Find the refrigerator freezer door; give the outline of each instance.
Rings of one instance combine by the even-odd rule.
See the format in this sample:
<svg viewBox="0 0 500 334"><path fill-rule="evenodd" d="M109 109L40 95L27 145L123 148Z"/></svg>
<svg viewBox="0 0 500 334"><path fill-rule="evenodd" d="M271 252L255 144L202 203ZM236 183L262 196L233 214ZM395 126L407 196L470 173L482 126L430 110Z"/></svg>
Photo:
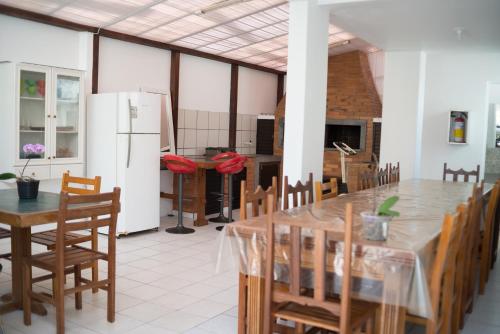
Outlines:
<svg viewBox="0 0 500 334"><path fill-rule="evenodd" d="M119 106L118 107L118 133L134 133L143 134L150 133L159 134L160 132L161 102L160 95L147 93L131 92L133 93L118 93Z"/></svg>
<svg viewBox="0 0 500 334"><path fill-rule="evenodd" d="M160 162L158 150L160 143L160 136L157 134L135 134L131 135L131 150L129 168L127 168L128 142L129 139L127 134L119 134L117 141L117 185L121 187L122 191L121 206L121 211L118 218L117 230L117 234L126 234L155 228L159 228L160 216L159 212L160 172Z"/></svg>

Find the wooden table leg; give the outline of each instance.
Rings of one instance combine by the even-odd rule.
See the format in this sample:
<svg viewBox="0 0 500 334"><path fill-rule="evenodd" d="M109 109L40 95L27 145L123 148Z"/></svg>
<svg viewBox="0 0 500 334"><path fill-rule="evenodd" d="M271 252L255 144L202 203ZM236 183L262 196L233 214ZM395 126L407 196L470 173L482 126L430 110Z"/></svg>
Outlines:
<svg viewBox="0 0 500 334"><path fill-rule="evenodd" d="M403 301L406 296L403 292L408 290L402 286L403 282L408 282L406 276L406 272L402 267L404 266L391 265L386 269L384 281L384 300L389 303L382 303L380 325L380 333L387 334L404 334L405 332L406 313L407 309L400 305L405 305Z"/></svg>
<svg viewBox="0 0 500 334"><path fill-rule="evenodd" d="M13 311L17 309L22 309L23 300L22 273L22 261L25 256L31 255L31 228L24 228L12 227L11 230L12 276L12 286L11 301L0 306L0 314L1 314ZM34 302L32 310L33 313L41 315L46 315L47 313L46 309L41 304Z"/></svg>
<svg viewBox="0 0 500 334"><path fill-rule="evenodd" d="M264 292L265 282L264 278L255 276L248 276L248 280L247 307L247 334L261 334L263 331L263 322L264 318L263 314L264 306Z"/></svg>
<svg viewBox="0 0 500 334"><path fill-rule="evenodd" d="M203 168L197 168L196 175L197 194L196 205L196 209L197 217L193 224L196 226L203 226L208 224L205 214L206 198L205 194L206 190L206 170Z"/></svg>

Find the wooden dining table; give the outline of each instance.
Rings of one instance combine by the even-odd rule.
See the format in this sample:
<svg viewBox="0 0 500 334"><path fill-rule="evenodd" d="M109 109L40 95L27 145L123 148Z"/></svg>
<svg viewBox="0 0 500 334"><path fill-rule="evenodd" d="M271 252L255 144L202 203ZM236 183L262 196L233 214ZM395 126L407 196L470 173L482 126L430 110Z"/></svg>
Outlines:
<svg viewBox="0 0 500 334"><path fill-rule="evenodd" d="M2 300L7 301L0 305L0 314L11 312L22 308L23 303L22 278L22 263L24 257L31 255L31 226L57 222L59 203L59 194L46 192L39 192L37 199L25 200L19 199L16 188L7 190L0 190L0 223L9 225L11 230L11 250L12 272L12 293L8 296L2 296ZM41 315L45 315L46 311L42 304L33 301L32 312Z"/></svg>
<svg viewBox="0 0 500 334"><path fill-rule="evenodd" d="M473 184L430 180L408 180L340 196L301 207L274 213L274 221L299 220L307 231L308 222L315 220L326 221L338 226L338 232L328 234L327 270L334 274L327 277L332 292L336 292L335 277L342 276L343 246L342 247L345 203L352 203L354 216L353 239L354 253L352 267L354 298L379 303L381 307L377 333L404 333L406 312L428 318L432 316L428 280L445 213L454 212L459 204L465 202L472 195ZM236 222L228 225L219 245L219 268L228 265L238 266L240 273L240 300L247 300L243 305L239 305L239 334L248 333L256 334L262 333L263 319L264 271L266 240L266 219L264 215ZM384 241L369 241L364 236L360 212L373 211L382 201L391 196L398 196L399 200L393 208L401 214L389 223L388 238ZM286 241L288 231L282 231L276 240L283 240L276 245L275 256L280 257L275 261L284 265L280 268L275 267L275 279L286 283L288 271L284 269L290 256ZM303 271L313 268L312 247L302 246L301 263ZM489 196L492 185L485 184L483 189L485 197Z"/></svg>

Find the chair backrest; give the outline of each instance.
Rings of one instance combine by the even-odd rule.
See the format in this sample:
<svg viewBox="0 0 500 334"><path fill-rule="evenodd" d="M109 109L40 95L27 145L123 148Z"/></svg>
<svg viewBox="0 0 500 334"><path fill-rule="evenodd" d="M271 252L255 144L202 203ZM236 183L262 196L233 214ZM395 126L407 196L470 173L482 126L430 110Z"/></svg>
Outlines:
<svg viewBox="0 0 500 334"><path fill-rule="evenodd" d="M391 164L393 163L389 163L388 170L389 175L388 176L388 182L391 183L398 183L400 180L400 162L398 162L394 165Z"/></svg>
<svg viewBox="0 0 500 334"><path fill-rule="evenodd" d="M299 207L299 202L298 195L300 195L300 206L305 205L313 202L313 175L311 172L309 175L309 180L304 184L299 180L294 187L288 183L288 176L285 176L284 181L283 202L285 210L290 208L289 199L289 195L292 195L293 201L293 207Z"/></svg>
<svg viewBox="0 0 500 334"><path fill-rule="evenodd" d="M272 177L272 185L268 189L264 191L260 185L257 188L254 192L252 192L246 189L246 181L244 180L241 181L240 208L240 219L243 220L249 218L247 212L247 204L251 202L251 208L252 216L255 217L260 215L260 207L262 206L264 215L268 212L269 208L267 204L266 198L269 194L273 195L274 202L272 208L271 206L271 211L275 211L277 208L276 200L277 198L277 177Z"/></svg>
<svg viewBox="0 0 500 334"><path fill-rule="evenodd" d="M430 285L431 303L433 314L432 318L427 322L427 333L448 333L451 324L451 320L453 300L453 289L455 277L457 254L459 248L465 222L466 209L465 205L461 205L457 214L445 214L438 245L431 273L431 281Z"/></svg>
<svg viewBox="0 0 500 334"><path fill-rule="evenodd" d="M315 199L316 201L320 201L324 199L335 198L338 194L338 190L337 179L335 178L331 178L329 182L323 183L322 184L319 180L315 182Z"/></svg>
<svg viewBox="0 0 500 334"><path fill-rule="evenodd" d="M377 175L376 175L378 183L378 187L379 186L385 185L389 183L389 166L387 163L385 169L381 168L377 171Z"/></svg>
<svg viewBox="0 0 500 334"><path fill-rule="evenodd" d="M56 238L56 255L58 263L63 263L65 242L65 234L68 232L80 231L105 227L109 227L108 238L108 253L114 255L116 248L116 225L118 213L120 209L120 188L115 187L113 192L88 195L69 195L69 193L64 191L60 194L59 214L58 216Z"/></svg>
<svg viewBox="0 0 500 334"><path fill-rule="evenodd" d="M62 180L61 190L70 193L68 194L81 195L96 194L100 193L101 183L101 177L97 176L94 178L86 178L80 177L70 176L69 172L64 172ZM78 187L73 186L78 184Z"/></svg>
<svg viewBox="0 0 500 334"><path fill-rule="evenodd" d="M466 171L462 168L455 170L449 169L446 162L444 163L443 174L443 181L446 181L447 175L452 175L453 177L452 178L453 182L458 182L458 178L461 174L463 177L463 181L465 182L469 182L469 177L471 176L475 176L475 183L479 182L480 174L480 165L477 165L477 166L476 170L468 171Z"/></svg>
<svg viewBox="0 0 500 334"><path fill-rule="evenodd" d="M273 220L273 213L268 210L267 219L267 241L266 254L264 312L266 318L264 322L265 329L263 333L271 333L273 320L269 318L272 313L272 308L274 304L289 302L304 306L321 308L340 318L340 333L347 333L350 325L351 293L351 270L352 248L352 203L347 203L345 217L344 252L342 287L340 302L331 301L326 299L326 268L327 232L335 231L334 226L319 221L315 223L308 224L307 228L314 230L314 246L312 258L314 259L313 269L314 279L313 284L314 292L313 296L301 295L301 251L302 247L301 236L302 224L300 220L290 220L278 223ZM289 291L273 290L275 256L274 255L275 241L275 232L278 226L287 225L290 229L289 245L290 249L289 276ZM268 205L272 205L273 199L268 197Z"/></svg>
<svg viewBox="0 0 500 334"><path fill-rule="evenodd" d="M500 184L498 181L494 186L490 194L485 218L484 223L484 233L481 248L481 277L485 277L487 281L489 275L489 271L491 260L492 253L491 252L493 245L493 235L494 223L500 191ZM480 280L480 289L481 293L484 293L485 283L487 282L484 280Z"/></svg>
<svg viewBox="0 0 500 334"><path fill-rule="evenodd" d="M374 171L372 170L364 170L366 171L362 171L359 175L359 190L364 190L372 188L377 186L376 181L376 176Z"/></svg>

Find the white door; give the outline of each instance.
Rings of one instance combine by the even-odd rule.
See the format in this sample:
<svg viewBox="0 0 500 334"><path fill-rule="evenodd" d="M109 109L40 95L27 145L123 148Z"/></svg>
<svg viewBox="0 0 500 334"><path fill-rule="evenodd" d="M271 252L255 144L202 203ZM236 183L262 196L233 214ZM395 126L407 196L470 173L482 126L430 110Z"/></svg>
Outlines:
<svg viewBox="0 0 500 334"><path fill-rule="evenodd" d="M159 213L160 171L160 160L158 148L160 144L160 138L159 134L137 134L133 135L123 134L119 134L117 142L117 185L121 187L121 212L118 219L117 234L125 234L159 227ZM130 135L130 152L128 148L129 140Z"/></svg>
<svg viewBox="0 0 500 334"><path fill-rule="evenodd" d="M152 133L159 134L160 132L161 100L160 95L147 93L119 93L118 124L118 133L136 133L140 134L147 133Z"/></svg>

